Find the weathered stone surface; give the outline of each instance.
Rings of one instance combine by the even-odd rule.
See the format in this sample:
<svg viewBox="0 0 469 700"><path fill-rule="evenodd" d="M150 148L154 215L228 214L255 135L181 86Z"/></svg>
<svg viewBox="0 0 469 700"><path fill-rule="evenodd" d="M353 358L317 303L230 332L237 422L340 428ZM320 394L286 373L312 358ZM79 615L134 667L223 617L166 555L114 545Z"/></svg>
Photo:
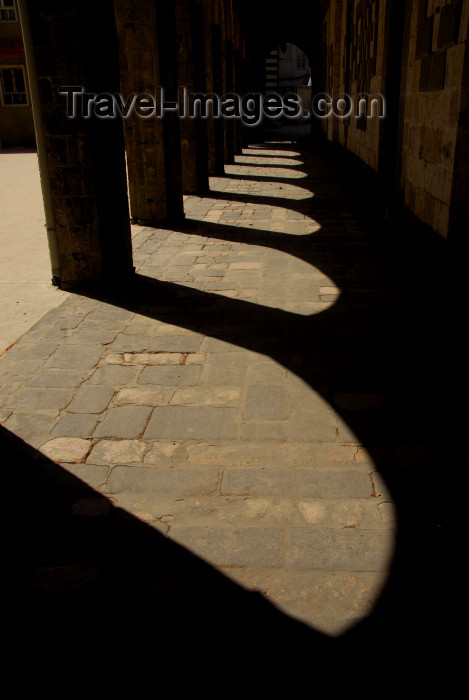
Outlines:
<svg viewBox="0 0 469 700"><path fill-rule="evenodd" d="M252 385L246 387L245 403L244 407L243 418L257 420L280 420L286 418L286 396L284 386L279 385Z"/></svg>
<svg viewBox="0 0 469 700"><path fill-rule="evenodd" d="M81 388L67 407L67 411L74 413L100 413L104 411L109 404L114 394L114 390L112 387L87 385Z"/></svg>
<svg viewBox="0 0 469 700"><path fill-rule="evenodd" d="M297 469L286 471L279 469L275 470L256 467L248 468L237 468L233 467L224 469L221 485L221 493L228 494L275 495L301 496L307 498L352 498L369 498L373 492L370 476L366 473L361 473L356 471L324 470Z"/></svg>
<svg viewBox="0 0 469 700"><path fill-rule="evenodd" d="M225 408L221 411L214 407L200 406L195 407L189 406L169 406L155 408L145 433L145 439L159 440L164 439L232 439L237 436L238 426L236 422L237 410L233 408Z"/></svg>
<svg viewBox="0 0 469 700"><path fill-rule="evenodd" d="M268 470L261 468L227 468L223 472L220 488L221 495L238 495L265 496L296 495L297 491L295 476L293 472L276 471Z"/></svg>
<svg viewBox="0 0 469 700"><path fill-rule="evenodd" d="M263 440L268 441L272 440L279 441L286 441L287 431L285 423L277 421L259 422L250 421L243 423L240 428L240 438L244 440Z"/></svg>
<svg viewBox="0 0 469 700"><path fill-rule="evenodd" d="M88 381L92 384L96 384L108 386L116 386L118 387L133 383L141 370L141 367L123 366L104 366L96 369Z"/></svg>
<svg viewBox="0 0 469 700"><path fill-rule="evenodd" d="M287 565L293 568L302 569L321 569L347 571L388 571L395 544L395 539L392 531L379 529L373 530L350 528L339 530L322 530L299 528L291 528L288 536L287 555Z"/></svg>
<svg viewBox="0 0 469 700"><path fill-rule="evenodd" d="M337 437L337 420L332 411L316 411L309 414L294 415L289 422L287 435L290 442L295 440L309 442L318 441L333 442Z"/></svg>
<svg viewBox="0 0 469 700"><path fill-rule="evenodd" d="M122 406L109 409L105 418L98 426L94 434L95 437L134 438L140 437L144 431L151 413L151 408L144 406Z"/></svg>
<svg viewBox="0 0 469 700"><path fill-rule="evenodd" d="M8 355L2 357L0 364L0 378L4 387L7 383L11 385L15 382L22 384L27 380L40 368L43 363L43 360L39 358L31 358L30 354L25 357L17 358L19 359L13 358Z"/></svg>
<svg viewBox="0 0 469 700"><path fill-rule="evenodd" d="M86 437L91 436L98 421L98 415L79 413L70 413L62 417L55 426L52 432L53 435L75 437Z"/></svg>
<svg viewBox="0 0 469 700"><path fill-rule="evenodd" d="M120 334L109 347L109 350L113 352L126 353L138 353L143 352L148 348L151 343L152 338L151 335L139 335L135 334L131 335L127 334Z"/></svg>
<svg viewBox="0 0 469 700"><path fill-rule="evenodd" d="M141 405L154 406L166 403L165 393L155 388L156 389L137 387L129 387L120 389L115 397L113 402L115 406L124 405Z"/></svg>
<svg viewBox="0 0 469 700"><path fill-rule="evenodd" d="M247 368L246 380L248 384L273 384L278 385L285 380L287 372L282 366L272 360L266 361L261 361L250 363Z"/></svg>
<svg viewBox="0 0 469 700"><path fill-rule="evenodd" d="M44 342L36 342L32 347L30 343L26 342L24 337L9 349L5 359L18 361L21 360L44 360L54 353L57 348L57 344L54 342L42 341Z"/></svg>
<svg viewBox="0 0 469 700"><path fill-rule="evenodd" d="M98 321L101 323L104 321L114 325L120 322L124 323L128 323L133 315L131 312L114 305L100 302L98 306L91 312L87 318L88 321Z"/></svg>
<svg viewBox="0 0 469 700"><path fill-rule="evenodd" d="M5 427L19 437L32 446L37 447L47 439L56 421L56 416L49 414L43 414L38 412L30 413L16 411L13 413L9 412L8 417L5 422Z"/></svg>
<svg viewBox="0 0 469 700"><path fill-rule="evenodd" d="M205 384L224 385L236 386L242 382L244 377L246 365L246 355L241 352L232 352L228 353L219 353L210 355L205 364L201 377L201 382Z"/></svg>
<svg viewBox="0 0 469 700"><path fill-rule="evenodd" d="M304 621L322 633L336 637L351 629L358 622L372 612L374 601L378 598L384 583L384 575L377 575L373 572L304 571L278 568L261 568L255 567L225 568L223 573L249 590L259 591L278 608L293 618Z"/></svg>
<svg viewBox="0 0 469 700"><path fill-rule="evenodd" d="M66 345L107 345L113 341L118 333L118 329L110 329L95 327L97 328L89 329L83 325L67 338L65 342Z"/></svg>
<svg viewBox="0 0 469 700"><path fill-rule="evenodd" d="M278 528L240 528L202 527L180 528L176 526L171 531L171 538L193 551L213 565L221 567L228 566L242 567L247 566L281 566L284 560L283 547L283 531Z"/></svg>
<svg viewBox="0 0 469 700"><path fill-rule="evenodd" d="M47 388L25 387L17 392L6 401L6 406L15 410L22 409L29 411L50 409L51 410L57 410L65 407L69 402L73 394L73 390L69 388L65 389L57 388Z"/></svg>
<svg viewBox="0 0 469 700"><path fill-rule="evenodd" d="M192 385L196 384L200 373L200 367L196 365L191 366L167 366L145 367L138 379L138 384L148 384L160 386L181 385Z"/></svg>
<svg viewBox="0 0 469 700"><path fill-rule="evenodd" d="M148 347L149 352L175 352L190 353L199 351L202 341L202 337L197 335L159 335L153 338Z"/></svg>
<svg viewBox="0 0 469 700"><path fill-rule="evenodd" d="M82 463L73 463L63 462L61 465L66 471L76 476L91 487L100 490L104 487L109 473L109 467L104 465L98 465Z"/></svg>
<svg viewBox="0 0 469 700"><path fill-rule="evenodd" d="M93 345L65 346L65 345L56 350L44 364L44 367L51 367L67 369L71 367L79 369L90 369L96 365L101 356L102 349Z"/></svg>
<svg viewBox="0 0 469 700"><path fill-rule="evenodd" d="M261 466L272 459L274 449L271 445L260 442L251 443L244 443L237 441L195 441L187 444L183 459L189 463L205 465L234 466Z"/></svg>
<svg viewBox="0 0 469 700"><path fill-rule="evenodd" d="M241 398L241 389L238 387L203 387L198 386L194 387L177 389L170 401L170 405L178 405L223 406L235 406L239 405Z"/></svg>
<svg viewBox="0 0 469 700"><path fill-rule="evenodd" d="M58 437L49 441L41 446L40 451L51 459L57 462L65 462L74 463L84 461L91 447L91 441L79 438L67 437Z"/></svg>
<svg viewBox="0 0 469 700"><path fill-rule="evenodd" d="M122 357L123 362L125 363L149 366L157 365L177 365L184 364L185 359L185 355L182 353L169 352L171 353L147 352L149 353L124 353Z"/></svg>
<svg viewBox="0 0 469 700"><path fill-rule="evenodd" d="M316 499L303 499L298 502L298 508L305 523L309 526L318 526L326 528L353 528L360 527L372 529L380 528L378 504L367 499L350 498L328 499L324 498Z"/></svg>
<svg viewBox="0 0 469 700"><path fill-rule="evenodd" d="M64 369L52 369L40 369L35 373L28 383L28 386L47 387L53 388L56 387L79 387L88 376L88 372Z"/></svg>
<svg viewBox="0 0 469 700"><path fill-rule="evenodd" d="M141 440L102 440L93 447L87 459L87 463L92 464L126 464L136 462L141 462L148 445Z"/></svg>
<svg viewBox="0 0 469 700"><path fill-rule="evenodd" d="M175 468L173 469L149 467L137 467L116 466L112 471L107 483L107 492L116 494L122 491L148 493L153 492L157 494L168 493L171 500L193 494L212 494L217 492L219 476L217 469L192 470Z"/></svg>

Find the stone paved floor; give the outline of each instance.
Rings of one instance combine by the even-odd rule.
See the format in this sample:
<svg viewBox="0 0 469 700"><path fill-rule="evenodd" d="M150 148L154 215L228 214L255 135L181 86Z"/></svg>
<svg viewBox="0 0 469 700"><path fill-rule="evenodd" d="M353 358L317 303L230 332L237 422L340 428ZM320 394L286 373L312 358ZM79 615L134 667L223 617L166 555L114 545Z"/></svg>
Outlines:
<svg viewBox="0 0 469 700"><path fill-rule="evenodd" d="M295 144L278 142L250 146L227 168L225 177L213 178L208 196L185 198L186 221L179 229L133 227L134 260L140 281L131 289L116 289L100 296L69 295L62 305L50 311L0 359L2 425L9 431L94 490L71 501L70 512L86 521L106 516L113 505L122 509L249 591L257 591L275 607L325 637L340 637L372 617L399 557L399 534L409 518L408 502L426 501L418 460L427 455L427 436L420 429L439 400L438 385L430 390L403 355L412 349L417 330L401 318L388 262L374 248L355 215L353 198L322 158ZM40 596L79 589L100 577L96 570L51 560L33 566L33 582ZM407 492L403 500L396 499L404 472Z"/></svg>
<svg viewBox="0 0 469 700"><path fill-rule="evenodd" d="M0 207L2 214L0 230L0 248L2 252L0 259L0 355L49 310L59 305L67 297L67 292L59 289L51 284L51 266L45 226L44 210L39 175L37 154L34 150L18 149L0 149Z"/></svg>

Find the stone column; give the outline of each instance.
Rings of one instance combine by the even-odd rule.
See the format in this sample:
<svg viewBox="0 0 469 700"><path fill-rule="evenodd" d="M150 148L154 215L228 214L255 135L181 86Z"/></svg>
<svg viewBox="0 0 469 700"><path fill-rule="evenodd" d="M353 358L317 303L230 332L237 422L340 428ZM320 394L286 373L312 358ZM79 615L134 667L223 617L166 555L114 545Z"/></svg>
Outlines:
<svg viewBox="0 0 469 700"><path fill-rule="evenodd" d="M138 102L141 95L148 95L156 107L155 111L137 106L124 121L129 187L130 209L132 220L145 225L156 225L162 221L181 217L183 211L180 167L179 136L172 138L172 131L179 126L161 113L161 87L164 91L164 99L168 100L171 65L170 57L173 50L173 65L175 61L175 36L173 19L171 32L171 12L175 9L171 1L165 2L163 7L154 0L115 0L115 6L120 52L121 80L121 92L124 100L135 94Z"/></svg>
<svg viewBox="0 0 469 700"><path fill-rule="evenodd" d="M176 0L176 23L178 78L180 92L183 87L189 95L195 93L205 93L205 49L202 7L200 3L192 0ZM207 126L205 120L186 117L180 120L181 151L182 157L182 180L184 193L191 194L206 192L208 188L207 141Z"/></svg>
<svg viewBox="0 0 469 700"><path fill-rule="evenodd" d="M211 29L212 41L213 83L213 89L216 95L222 97L225 89L224 74L223 30L222 29L223 15L221 5L221 0L211 0L212 14L212 25ZM219 176L224 176L225 150L225 124L224 120L219 118L214 122L215 160L215 174Z"/></svg>
<svg viewBox="0 0 469 700"><path fill-rule="evenodd" d="M205 63L205 86L207 94L211 94L215 92L215 87L212 34L212 0L199 0L202 6L204 25ZM215 175L217 171L216 166L216 151L215 120L210 117L207 120L207 157L208 175Z"/></svg>
<svg viewBox="0 0 469 700"><path fill-rule="evenodd" d="M175 0L154 0L156 9L157 27L157 41L159 52L160 72L166 102L177 103L178 99L178 71L175 8ZM164 130L165 170L168 216L172 220L177 220L184 216L182 189L182 159L180 137L180 122L177 110L165 113L163 122Z"/></svg>
<svg viewBox="0 0 469 700"><path fill-rule="evenodd" d="M227 73L226 42L225 40L227 35L226 23L225 0L218 0L219 12L220 37L221 45L220 55L221 73L221 95L224 96L229 92L228 85L229 78ZM230 162L228 146L228 119L222 117L221 121L223 130L223 164Z"/></svg>
<svg viewBox="0 0 469 700"><path fill-rule="evenodd" d="M233 24L234 46L234 73L235 91L242 97L244 93L243 74L242 63L243 59L242 48L242 30L240 22L238 0L233 0ZM235 142L234 147L235 153L241 153L243 146L243 129L241 120L237 120L235 124Z"/></svg>
<svg viewBox="0 0 469 700"><path fill-rule="evenodd" d="M341 62L343 58L342 53L342 23L343 5L342 0L331 0L329 14L330 30L329 38L331 54L331 63L328 67L329 73L331 92L331 96L344 92L341 83ZM334 142L338 141L339 135L339 121L335 117L327 120L328 137L330 141Z"/></svg>
<svg viewBox="0 0 469 700"><path fill-rule="evenodd" d="M64 3L59 0L28 0L21 3L21 15L28 24L30 45L28 51L35 68L29 73L37 78L34 92L38 95L34 108L36 128L41 130L41 138L44 148L39 155L43 192L47 194L49 218L53 223L59 274L56 281L64 290L124 280L133 274L122 120L115 118L99 118L91 99L90 118L81 117L86 101L81 93L82 89L91 94L119 92L119 72L117 39L112 0L103 0L99 3L83 0ZM74 114L72 89L81 90L76 100L78 114Z"/></svg>
<svg viewBox="0 0 469 700"><path fill-rule="evenodd" d="M224 41L225 55L226 77L226 93L232 93L235 91L234 72L234 54L232 0L223 0L224 4ZM230 163L234 162L235 148L236 119L228 119L226 122L226 162Z"/></svg>
<svg viewBox="0 0 469 700"><path fill-rule="evenodd" d="M194 92L202 94L208 94L206 63L207 65L207 54L211 49L206 32L204 4L201 0L194 0L191 7L192 40L193 46L192 58L193 64L193 84ZM197 175L197 192L202 193L209 191L208 132L208 119L198 119L195 122L196 171Z"/></svg>

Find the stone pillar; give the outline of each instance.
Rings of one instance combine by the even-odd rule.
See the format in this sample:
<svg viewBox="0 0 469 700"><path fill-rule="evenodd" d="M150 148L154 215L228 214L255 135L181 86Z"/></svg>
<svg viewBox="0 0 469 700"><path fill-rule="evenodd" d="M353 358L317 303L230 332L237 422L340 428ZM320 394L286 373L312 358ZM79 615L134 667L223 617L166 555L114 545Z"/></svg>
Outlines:
<svg viewBox="0 0 469 700"><path fill-rule="evenodd" d="M174 7L172 2L165 2L163 7L154 0L115 0L115 6L120 52L121 80L121 92L124 99L133 94L140 95L148 94L158 108L152 116L151 110L136 109L124 120L129 187L130 209L132 220L145 225L155 225L162 221L181 217L183 210L180 166L179 136L172 137L172 131L179 126L170 118L161 116L160 106L161 96L160 88L165 88L164 99L168 100L171 64L170 57L173 50L173 65L175 61L175 36L173 19L171 32L171 11Z"/></svg>
<svg viewBox="0 0 469 700"><path fill-rule="evenodd" d="M178 75L175 6L175 0L155 0L157 27L157 44L159 48L160 73L166 101L177 103L178 99ZM184 216L182 189L182 160L180 138L180 121L177 111L171 111L164 114L164 122L165 171L168 217L172 220L176 220Z"/></svg>
<svg viewBox="0 0 469 700"><path fill-rule="evenodd" d="M193 85L195 93L205 94L209 92L207 85L207 52L211 49L206 32L204 4L201 0L194 0L191 9L192 38L193 46L192 58L193 64ZM209 191L208 134L208 126L209 120L203 119L195 119L195 128L196 167L197 179L197 192L202 193Z"/></svg>
<svg viewBox="0 0 469 700"><path fill-rule="evenodd" d="M341 77L340 75L342 56L342 15L343 9L342 0L331 0L330 4L329 17L330 26L329 30L330 64L328 67L330 84L331 89L329 94L333 95L342 93ZM338 141L339 135L339 120L335 118L327 119L328 139L333 142Z"/></svg>
<svg viewBox="0 0 469 700"><path fill-rule="evenodd" d="M115 118L105 119L95 116L92 106L90 118L82 118L81 112L73 119L73 100L70 86L83 88L88 94L119 92L118 47L112 0L103 0L99 3L83 0L64 3L59 0L28 0L21 3L21 16L27 21L30 39L29 56L35 65L29 75L36 75L38 100L34 107L36 129L40 128L44 149L39 155L43 192L47 194L49 216L53 223L59 273L57 282L64 290L124 280L133 274L122 120ZM77 103L87 102L80 93Z"/></svg>
<svg viewBox="0 0 469 700"><path fill-rule="evenodd" d="M233 25L234 47L234 73L235 91L242 97L244 93L243 73L242 64L243 59L242 52L242 30L240 21L238 0L233 0ZM243 129L241 120L237 120L235 124L235 142L234 147L235 153L241 153L243 146Z"/></svg>
<svg viewBox="0 0 469 700"><path fill-rule="evenodd" d="M226 31L225 0L218 0L219 12L220 37L221 43L220 61L221 65L221 85L222 85L220 94L223 96L228 93L228 80L227 71L226 48ZM228 119L222 117L221 121L223 130L223 164L230 162L228 147Z"/></svg>
<svg viewBox="0 0 469 700"><path fill-rule="evenodd" d="M234 48L232 0L223 0L224 6L224 38L226 81L226 94L235 92L234 71ZM234 160L235 150L235 145L236 119L228 119L226 122L226 162L231 164Z"/></svg>
<svg viewBox="0 0 469 700"><path fill-rule="evenodd" d="M205 59L205 87L208 94L215 93L214 63L213 58L212 25L213 18L212 13L212 0L199 0L202 6L204 25ZM216 120L211 117L207 118L207 157L208 175L215 175L217 171L216 166L216 129L215 124Z"/></svg>
<svg viewBox="0 0 469 700"><path fill-rule="evenodd" d="M178 79L180 91L183 87L188 93L205 93L205 48L202 5L194 0L176 0L176 22ZM201 193L208 191L207 140L207 126L205 120L185 117L180 122L181 149L182 159L182 174L183 192L187 194Z"/></svg>
<svg viewBox="0 0 469 700"><path fill-rule="evenodd" d="M213 83L213 89L216 95L222 97L225 89L224 74L223 32L222 27L223 16L221 4L221 0L211 0L212 18L212 25L211 29L212 41ZM215 120L214 125L215 157L215 174L219 176L224 176L225 150L225 120L219 118Z"/></svg>

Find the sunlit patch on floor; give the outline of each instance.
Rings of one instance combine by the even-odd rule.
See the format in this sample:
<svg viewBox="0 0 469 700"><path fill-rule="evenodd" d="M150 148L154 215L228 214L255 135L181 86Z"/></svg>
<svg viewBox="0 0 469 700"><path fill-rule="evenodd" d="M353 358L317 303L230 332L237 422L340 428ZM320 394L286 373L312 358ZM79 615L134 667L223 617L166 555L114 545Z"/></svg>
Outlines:
<svg viewBox="0 0 469 700"><path fill-rule="evenodd" d="M220 239L207 236L193 235L189 237L184 232L173 232L170 237L174 247L162 246L154 253L146 254L144 264L138 269L141 274L165 281L176 281L179 285L207 292L211 294L252 302L269 308L276 308L296 314L306 316L323 312L336 303L340 295L340 290L331 279L316 267L292 254L263 245L258 241L250 241L250 233L255 237L256 229L264 236L268 235L261 227L265 222L260 221L261 226L249 230L242 241ZM231 222L215 221L209 217L201 219L201 223L215 223L219 226L237 226ZM187 251L182 250L177 246L186 243ZM284 220L282 227L282 234L286 224ZM271 227L272 236L277 232ZM197 220L196 214L192 220Z"/></svg>
<svg viewBox="0 0 469 700"><path fill-rule="evenodd" d="M253 147L251 148L243 149L243 154L255 156L269 157L288 158L293 158L297 157L301 155L298 151L284 150L274 150L262 149Z"/></svg>
<svg viewBox="0 0 469 700"><path fill-rule="evenodd" d="M250 164L262 165L281 166L286 166L303 165L303 161L285 157L265 156L262 157L251 153L240 156L235 156L235 163L251 165Z"/></svg>
<svg viewBox="0 0 469 700"><path fill-rule="evenodd" d="M185 203L186 218L192 220L209 221L222 225L251 228L252 230L281 232L288 235L302 236L311 234L320 230L321 226L317 221L305 214L279 206L256 204L219 199L213 203L209 198L208 202L213 205L201 216L204 206L204 198L192 199L186 196Z"/></svg>
<svg viewBox="0 0 469 700"><path fill-rule="evenodd" d="M315 195L310 190L299 186L288 183L268 182L259 183L253 180L248 180L238 179L234 180L228 177L224 178L214 177L210 179L210 191L244 195L248 194L252 197L286 199L290 199L294 201L312 199Z"/></svg>
<svg viewBox="0 0 469 700"><path fill-rule="evenodd" d="M258 166L253 164L248 166L234 164L234 165L225 165L225 172L228 174L237 174L254 177L263 177L289 179L301 179L307 177L307 173L297 170L278 167Z"/></svg>

